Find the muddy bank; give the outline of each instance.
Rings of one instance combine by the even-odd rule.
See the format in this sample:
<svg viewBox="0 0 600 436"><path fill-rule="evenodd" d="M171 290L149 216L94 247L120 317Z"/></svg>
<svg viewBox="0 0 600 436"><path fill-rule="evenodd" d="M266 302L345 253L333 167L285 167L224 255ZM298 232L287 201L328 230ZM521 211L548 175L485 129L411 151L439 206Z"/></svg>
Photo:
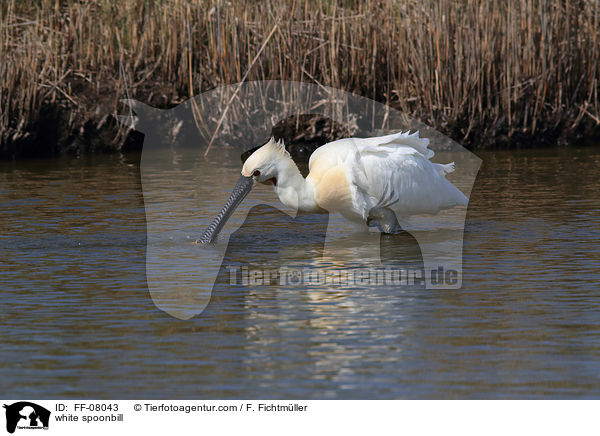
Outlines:
<svg viewBox="0 0 600 436"><path fill-rule="evenodd" d="M112 153L138 151L143 148L144 134L127 128L117 122L115 114L127 114L127 108L121 105L115 112L114 103L118 96L112 95L108 89L96 90L80 85L76 105L65 98L42 102L37 120L19 131L10 128L2 132L0 144L0 160L39 157L56 157L64 154L77 155L96 153ZM567 120L557 120L552 127L533 134L526 132L513 132L510 136L501 122L495 127L485 126L470 129L469 136L465 141L465 122L461 120L446 121L438 129L467 148L473 150L591 145L600 143L600 126L592 120L581 122L574 129ZM280 121L272 130L272 136L284 140L289 151L300 159L307 159L315 148L327 142L350 135L348 128L338 125L331 120L313 116L300 116L300 122L295 118ZM187 97L178 95L174 88L156 83L154 89L135 95L139 100L159 109L169 109L185 101Z"/></svg>

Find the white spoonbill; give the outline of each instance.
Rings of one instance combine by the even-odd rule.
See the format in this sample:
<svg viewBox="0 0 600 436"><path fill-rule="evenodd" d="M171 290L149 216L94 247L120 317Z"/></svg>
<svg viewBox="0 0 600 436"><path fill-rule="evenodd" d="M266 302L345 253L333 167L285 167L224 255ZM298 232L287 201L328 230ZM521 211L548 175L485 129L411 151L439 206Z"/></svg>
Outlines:
<svg viewBox="0 0 600 436"><path fill-rule="evenodd" d="M429 161L434 154L428 147L429 139L419 137L418 133L400 133L370 138L349 138L333 141L318 148L310 155L308 176L304 178L281 141L277 142L272 139L249 156L242 167L241 176L224 207L197 242L205 244L213 242L231 214L257 182L273 185L275 192L282 203L299 211L314 212L318 211L339 212L347 219L377 227L384 233L394 233L400 230L397 218L420 214L436 214L440 211L468 203L466 196L445 178L445 174L454 171L454 163L442 165Z"/></svg>

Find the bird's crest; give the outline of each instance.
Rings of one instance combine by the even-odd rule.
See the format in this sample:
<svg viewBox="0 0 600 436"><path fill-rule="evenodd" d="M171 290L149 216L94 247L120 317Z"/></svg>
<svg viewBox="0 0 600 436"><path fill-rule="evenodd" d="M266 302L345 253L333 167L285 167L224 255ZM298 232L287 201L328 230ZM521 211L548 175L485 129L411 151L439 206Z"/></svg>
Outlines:
<svg viewBox="0 0 600 436"><path fill-rule="evenodd" d="M265 147L268 148L273 151L283 155L286 156L290 157L290 156L289 152L285 149L285 145L282 139L276 141L272 136L269 141L265 144Z"/></svg>
<svg viewBox="0 0 600 436"><path fill-rule="evenodd" d="M282 140L276 141L272 137L268 142L253 152L245 161L242 170L242 174L249 175L257 168L265 163L277 161L281 158L286 159L292 159L285 146Z"/></svg>

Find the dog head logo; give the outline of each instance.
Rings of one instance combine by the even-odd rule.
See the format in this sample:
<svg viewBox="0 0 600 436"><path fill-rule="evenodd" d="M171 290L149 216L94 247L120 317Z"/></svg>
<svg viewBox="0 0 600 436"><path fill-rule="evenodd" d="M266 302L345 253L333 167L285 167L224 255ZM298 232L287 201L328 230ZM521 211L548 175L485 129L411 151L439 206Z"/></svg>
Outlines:
<svg viewBox="0 0 600 436"><path fill-rule="evenodd" d="M188 319L202 312L208 303L232 234L240 229L250 210L259 205L266 205L295 219L304 194L301 189L275 194L272 186L278 183L265 166L250 159L244 168L239 156L244 152L271 143L269 150L287 162L284 145L271 140L273 127L283 120L306 114L322 117L347 128L348 137L377 139L398 136L398 132L408 132L402 140L411 144L437 173L460 190L458 205L435 215L400 222L402 230L418 245L425 271L424 277L427 288L459 288L462 284L462 243L466 206L481 160L449 138L390 107L344 91L306 83L279 81L259 81L222 87L201 94L170 110L159 110L133 100L126 100L127 110L119 121L145 134L140 167L147 226L146 271L149 291L156 306L177 318ZM363 263L367 252L380 264L380 232L367 232L354 238L343 216L331 213L327 219L323 259L334 259L338 264L342 257L355 256L346 263ZM365 214L364 221L374 227L392 229L397 225L392 212L375 204ZM255 247L249 246L238 255L239 262L253 261ZM357 182L354 196L369 200L360 190L369 188L368 183ZM259 230L269 238L268 222L264 222ZM399 198L397 202L421 201L418 196L411 200ZM204 237L210 244L193 244ZM383 188L381 195L390 197L392 193ZM299 245L296 252L301 253L305 249ZM286 249L293 250L289 243Z"/></svg>
<svg viewBox="0 0 600 436"><path fill-rule="evenodd" d="M17 428L32 429L47 429L49 425L49 420L51 412L43 407L31 402L21 401L23 402L17 402L10 405L4 405L6 416L6 428L9 433L14 433Z"/></svg>

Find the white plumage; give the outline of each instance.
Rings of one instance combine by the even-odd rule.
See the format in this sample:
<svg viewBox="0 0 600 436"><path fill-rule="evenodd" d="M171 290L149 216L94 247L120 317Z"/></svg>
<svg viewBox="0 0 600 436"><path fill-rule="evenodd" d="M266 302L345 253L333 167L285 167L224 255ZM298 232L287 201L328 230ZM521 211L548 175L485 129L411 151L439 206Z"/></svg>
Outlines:
<svg viewBox="0 0 600 436"><path fill-rule="evenodd" d="M444 175L454 170L454 162L444 165L431 162L434 152L428 148L429 140L419 137L418 133L401 133L371 138L350 138L338 140L324 145L314 151L310 158L308 176L304 178L282 143L272 139L253 153L243 165L240 180L222 211L200 239L201 242L212 242L237 205L241 202L256 182L273 184L276 194L285 205L300 211L312 211L325 210L331 213L338 212L349 220L378 226L382 232L392 233L401 229L397 220L418 214L435 214L458 205L467 205L468 201L464 194L448 181Z"/></svg>
<svg viewBox="0 0 600 436"><path fill-rule="evenodd" d="M390 209L400 217L426 213L431 214L459 205L466 205L468 201L464 194L448 181L444 175L454 170L454 163L442 165L430 162L435 152L428 148L429 139L419 137L418 133L400 133L370 138L346 138L323 145L311 155L309 163L309 175L304 179L281 142L270 141L251 155L243 166L242 175L248 177L252 176L259 182L272 182L279 198L285 205L305 211L311 211L320 208L332 212L339 212L349 220L365 222L373 209L380 208Z"/></svg>
<svg viewBox="0 0 600 436"><path fill-rule="evenodd" d="M335 170L336 166L342 167L347 179L351 195L352 204L339 212L351 219L357 215L365 221L370 210L376 207L391 208L398 216L403 217L423 213L434 214L457 205L467 205L468 199L444 177L454 170L454 162L444 165L433 163L429 160L435 153L428 148L429 140L418 136L418 132L411 134L400 132L392 135L370 138L348 138L329 143L317 149L311 156L309 163L310 174L307 179L315 178L312 167L318 167L318 173ZM328 186L318 186L327 190Z"/></svg>

